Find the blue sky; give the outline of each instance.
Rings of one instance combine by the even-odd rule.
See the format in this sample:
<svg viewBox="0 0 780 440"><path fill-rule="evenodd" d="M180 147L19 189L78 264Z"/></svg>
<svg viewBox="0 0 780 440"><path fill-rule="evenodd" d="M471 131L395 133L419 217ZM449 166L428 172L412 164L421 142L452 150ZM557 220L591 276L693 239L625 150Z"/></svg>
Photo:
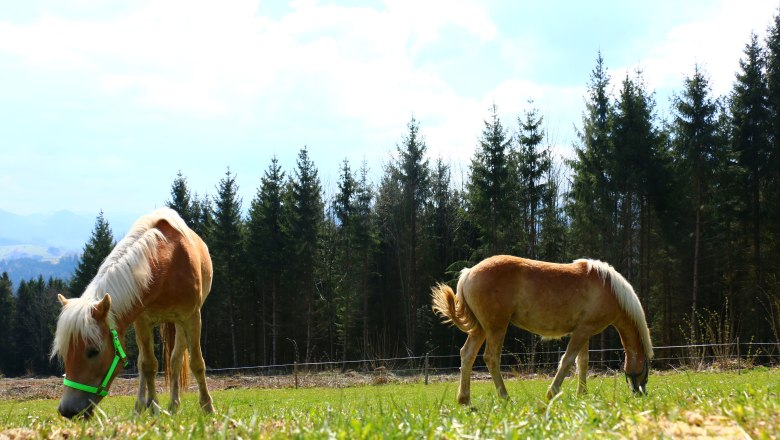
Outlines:
<svg viewBox="0 0 780 440"><path fill-rule="evenodd" d="M249 204L273 155L291 173L299 150L306 144L327 190L335 188L339 165L346 157L356 169L365 158L375 179L389 160L412 114L419 120L431 159L442 157L453 166L456 176L465 174L490 106L495 103L505 124L514 130L516 120L532 101L543 117L556 156L570 154L582 113L586 84L600 49L616 87L627 73L640 69L649 88L655 91L660 115L667 113L669 99L698 62L710 75L715 94L727 94L751 31L763 36L780 3L775 0L707 1L549 1L545 2L456 0L321 1L73 0L0 2L0 209L21 214L70 210L95 216L101 208L108 216L137 216L163 204L179 169L195 192L212 194L228 167L237 175L244 206Z"/></svg>

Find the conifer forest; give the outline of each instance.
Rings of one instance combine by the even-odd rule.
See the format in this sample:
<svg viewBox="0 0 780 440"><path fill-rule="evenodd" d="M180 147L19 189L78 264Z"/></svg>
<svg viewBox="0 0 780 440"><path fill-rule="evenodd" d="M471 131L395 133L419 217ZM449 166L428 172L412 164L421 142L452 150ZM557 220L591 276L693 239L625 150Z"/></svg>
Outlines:
<svg viewBox="0 0 780 440"><path fill-rule="evenodd" d="M511 119L500 118L497 106L488 109L482 132L474 134L475 151L461 179L446 158L433 159L427 153L424 122L411 118L393 149L391 159L379 172L349 157L342 162L333 196L325 197L318 168L303 146L292 169L282 169L276 157L257 165L258 185L252 200L240 200L235 175L228 169L211 194L197 194L188 187L187 177L173 168L168 200L150 201L172 207L208 244L215 269L212 290L203 308L203 350L208 368L216 368L408 356L457 354L466 335L441 323L431 310L430 288L439 281L454 284L460 270L498 253L554 262L567 262L584 257L607 261L630 281L644 307L655 346L728 341L739 336L744 341L778 342L780 333L780 19L776 17L765 41L749 36L729 94L714 96L707 70L692 61L671 101L657 103L639 71L620 78L611 76L601 53L595 56L580 121L573 121L578 135L569 159L554 156L540 110L530 110ZM101 213L71 280L35 278L13 287L7 274L0 276L0 374L55 374L61 366L48 359L59 307L55 293L79 296L117 240ZM513 327L506 338L505 351L528 352L556 345ZM621 347L616 331L592 338L591 349Z"/></svg>

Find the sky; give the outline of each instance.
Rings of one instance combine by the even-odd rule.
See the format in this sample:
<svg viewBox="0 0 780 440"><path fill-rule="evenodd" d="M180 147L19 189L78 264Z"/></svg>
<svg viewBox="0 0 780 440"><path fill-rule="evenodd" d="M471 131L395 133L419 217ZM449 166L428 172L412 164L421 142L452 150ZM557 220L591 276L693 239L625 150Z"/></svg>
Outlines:
<svg viewBox="0 0 780 440"><path fill-rule="evenodd" d="M548 142L557 158L570 156L582 115L587 84L600 50L616 93L624 77L640 70L649 90L654 91L659 116L668 117L670 99L698 63L708 73L715 95L729 94L745 45L754 31L762 40L780 4L777 0L536 1L496 0L277 1L237 0L30 0L0 2L0 209L22 215L68 210L88 215L139 216L170 200L170 186L180 170L194 193L212 195L228 169L235 175L245 210L274 155L289 176L304 145L318 170L327 198L335 191L341 164L346 158L355 170L365 161L376 182L406 133L410 118L418 119L431 161L440 158L452 166L456 179L465 174L492 104L510 132L516 131L518 116L535 107L543 118Z"/></svg>

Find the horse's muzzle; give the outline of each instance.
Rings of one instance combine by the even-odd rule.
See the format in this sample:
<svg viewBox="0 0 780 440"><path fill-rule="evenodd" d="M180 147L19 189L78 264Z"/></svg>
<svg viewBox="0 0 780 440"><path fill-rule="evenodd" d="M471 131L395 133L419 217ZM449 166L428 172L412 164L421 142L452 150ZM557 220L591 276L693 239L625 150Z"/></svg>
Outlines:
<svg viewBox="0 0 780 440"><path fill-rule="evenodd" d="M95 407L95 403L88 399L86 400L78 400L72 399L66 400L64 399L60 401L58 408L59 414L69 419L73 419L75 417L81 417L88 419L92 416Z"/></svg>

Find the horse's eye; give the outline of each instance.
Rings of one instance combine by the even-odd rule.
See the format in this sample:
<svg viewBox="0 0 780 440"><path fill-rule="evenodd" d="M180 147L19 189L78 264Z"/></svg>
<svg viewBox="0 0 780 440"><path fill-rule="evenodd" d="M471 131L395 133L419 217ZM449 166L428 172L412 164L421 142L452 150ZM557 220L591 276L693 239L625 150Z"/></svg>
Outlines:
<svg viewBox="0 0 780 440"><path fill-rule="evenodd" d="M91 359L95 357L99 354L99 350L95 348L89 348L86 352L86 354L87 358Z"/></svg>

